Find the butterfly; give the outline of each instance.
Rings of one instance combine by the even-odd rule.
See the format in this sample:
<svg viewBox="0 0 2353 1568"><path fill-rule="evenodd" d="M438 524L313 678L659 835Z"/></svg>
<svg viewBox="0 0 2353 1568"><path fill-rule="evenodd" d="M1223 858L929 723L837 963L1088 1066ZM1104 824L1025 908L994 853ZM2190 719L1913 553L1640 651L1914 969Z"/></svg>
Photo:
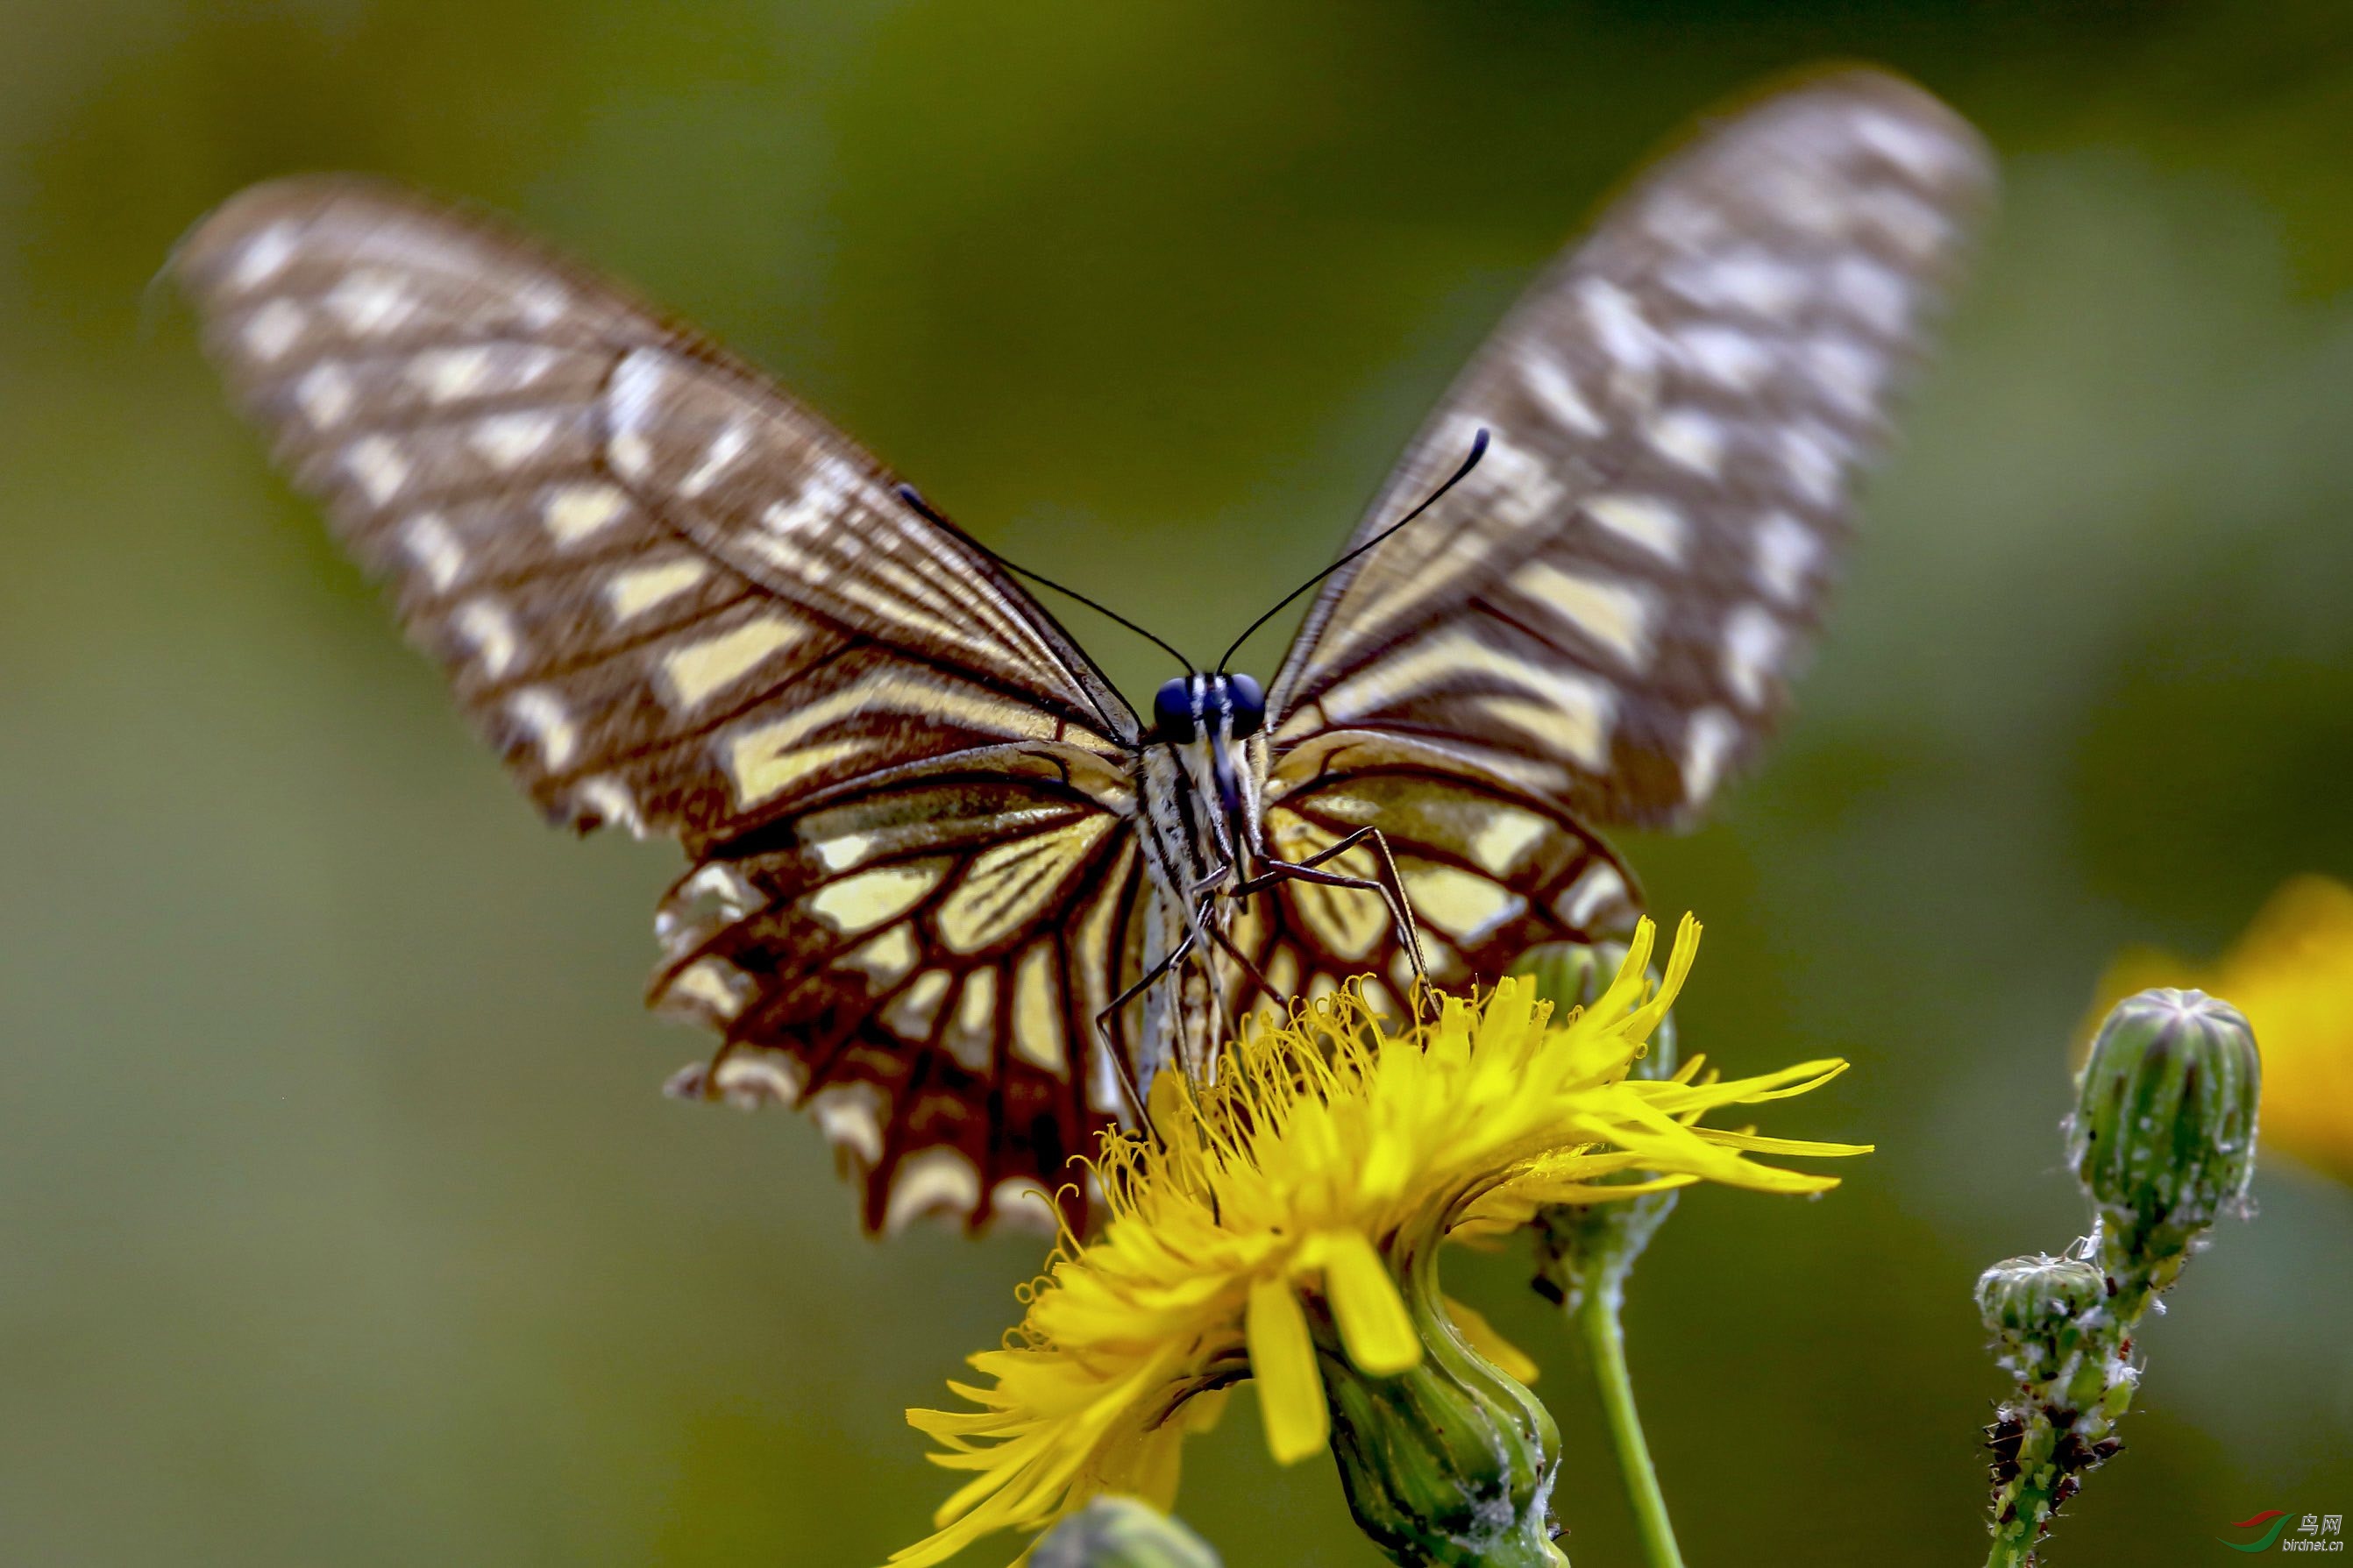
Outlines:
<svg viewBox="0 0 2353 1568"><path fill-rule="evenodd" d="M1527 290L1411 441L1267 685L1222 666L1170 680L1142 717L1010 571L849 439L727 351L496 221L356 176L304 176L248 188L198 224L172 263L234 397L364 564L396 584L400 616L532 799L556 823L675 837L693 867L660 901L652 1005L716 1029L718 1052L671 1081L686 1097L804 1105L862 1182L865 1226L893 1230L918 1215L1050 1216L1070 1161L1108 1126L1134 1123L1155 1073L1205 1072L1247 1011L1366 976L1376 1001L1501 972L1530 944L1622 932L1640 896L1599 827L1690 824L1774 728L1852 525L1853 489L1990 195L1989 154L1949 109L1895 78L1850 70L1759 99L1657 163Z"/></svg>

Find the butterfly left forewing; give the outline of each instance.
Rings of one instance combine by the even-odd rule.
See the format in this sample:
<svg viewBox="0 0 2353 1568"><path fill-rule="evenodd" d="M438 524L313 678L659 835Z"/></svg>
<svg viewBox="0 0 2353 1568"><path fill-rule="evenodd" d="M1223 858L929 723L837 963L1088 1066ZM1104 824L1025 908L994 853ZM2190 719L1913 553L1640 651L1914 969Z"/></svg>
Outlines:
<svg viewBox="0 0 2353 1568"><path fill-rule="evenodd" d="M355 554L396 583L410 635L443 659L459 700L551 816L680 832L691 847L721 841L855 778L967 749L1025 740L1119 755L1134 720L1060 630L979 549L909 511L881 465L751 370L601 280L496 224L373 182L322 176L259 186L231 200L193 232L174 261L232 391L298 484L321 499Z"/></svg>
<svg viewBox="0 0 2353 1568"><path fill-rule="evenodd" d="M1139 879L1133 845L1132 714L1051 619L977 545L910 510L882 466L754 371L599 279L497 224L370 181L329 176L256 186L199 225L174 261L233 395L363 562L395 584L407 631L442 661L459 700L535 801L556 820L676 834L701 864L662 910L671 952L654 1000L720 1027L728 1042L708 1089L803 1093L866 1172L870 1225L944 1207L980 1221L1024 1184L1051 1188L1103 1118L1113 1071L1077 1019L1113 983Z"/></svg>

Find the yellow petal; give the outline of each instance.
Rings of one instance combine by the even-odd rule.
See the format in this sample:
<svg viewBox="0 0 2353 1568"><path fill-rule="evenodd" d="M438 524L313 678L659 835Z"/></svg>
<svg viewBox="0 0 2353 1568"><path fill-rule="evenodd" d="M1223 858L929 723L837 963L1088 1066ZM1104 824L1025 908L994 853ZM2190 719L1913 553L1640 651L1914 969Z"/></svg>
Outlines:
<svg viewBox="0 0 2353 1568"><path fill-rule="evenodd" d="M1328 1415L1309 1328L1303 1310L1287 1281L1273 1277L1254 1281L1250 1290L1245 1336L1253 1375L1259 1383L1260 1400L1270 1451L1278 1462L1290 1465L1323 1449L1328 1437Z"/></svg>
<svg viewBox="0 0 2353 1568"><path fill-rule="evenodd" d="M1461 1336L1477 1353L1512 1379L1523 1384L1530 1384L1538 1379L1539 1368L1532 1359L1499 1333L1479 1311L1450 1297L1442 1297L1443 1308Z"/></svg>
<svg viewBox="0 0 2353 1568"><path fill-rule="evenodd" d="M1230 1387L1209 1390L1194 1395L1181 1407L1187 1431L1194 1433L1206 1433L1213 1430L1222 1417L1231 1392Z"/></svg>
<svg viewBox="0 0 2353 1568"><path fill-rule="evenodd" d="M1396 1284L1380 1256L1362 1231L1331 1232L1322 1238L1326 1292L1349 1360L1369 1375L1388 1375L1409 1369L1420 1363L1422 1344Z"/></svg>

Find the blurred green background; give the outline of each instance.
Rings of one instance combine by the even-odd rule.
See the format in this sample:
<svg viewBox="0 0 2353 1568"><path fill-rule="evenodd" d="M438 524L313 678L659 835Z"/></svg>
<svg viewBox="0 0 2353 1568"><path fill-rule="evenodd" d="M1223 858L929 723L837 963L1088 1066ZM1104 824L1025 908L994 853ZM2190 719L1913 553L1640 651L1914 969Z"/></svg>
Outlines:
<svg viewBox="0 0 2353 1568"><path fill-rule="evenodd" d="M1631 1355L1694 1563L1975 1563L1982 1553L1976 1430L1998 1392L1968 1295L1983 1264L2073 1237L2080 1214L2057 1161L2065 1040L2109 952L2136 939L2211 952L2288 873L2353 868L2353 19L2339 4L1328 3L247 4L10 3L0 26L0 1560L12 1564L875 1563L950 1489L900 1419L1010 1322L1034 1242L862 1241L812 1127L665 1102L656 1085L704 1046L638 1011L665 848L543 833L359 578L226 411L177 307L146 289L177 233L237 185L299 167L372 168L505 207L749 352L994 542L1206 647L1327 556L1419 416L1527 275L1656 139L1753 78L1833 55L1880 59L1920 77L1986 127L2008 162L2007 214L1872 510L1836 625L1774 762L1694 838L1631 844L1659 907L1710 922L1684 1037L1740 1072L1838 1051L1858 1070L1773 1118L1773 1131L1881 1143L1826 1202L1694 1194L1634 1281ZM2280 1167L2144 1338L2153 1370L2120 1460L2071 1512L2059 1563L2205 1563L2224 1523L2268 1508L2353 1513L2353 1196ZM1194 1452L1183 1507L1238 1567L1367 1563L1326 1465L1272 1470L1248 1405ZM1631 1562L1632 1541L1578 1364L1514 1258L1462 1258L1455 1287L1544 1361L1567 1455L1557 1500L1579 1568ZM1160 674L1147 648L1072 615L1133 692Z"/></svg>

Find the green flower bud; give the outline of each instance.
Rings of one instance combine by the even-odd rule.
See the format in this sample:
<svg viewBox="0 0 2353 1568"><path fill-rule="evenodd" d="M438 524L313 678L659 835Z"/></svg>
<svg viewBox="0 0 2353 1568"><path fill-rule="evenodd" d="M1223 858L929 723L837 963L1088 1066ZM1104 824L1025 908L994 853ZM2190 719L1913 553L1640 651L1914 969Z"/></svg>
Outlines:
<svg viewBox="0 0 2353 1568"><path fill-rule="evenodd" d="M1178 1521L1166 1517L1138 1499L1107 1495L1096 1499L1040 1538L1028 1560L1032 1568L1220 1568L1218 1555L1197 1535Z"/></svg>
<svg viewBox="0 0 2353 1568"><path fill-rule="evenodd" d="M1566 1560L1552 1543L1547 1505L1558 1466L1558 1432L1542 1403L1471 1348L1446 1316L1437 1287L1434 1244L1403 1269L1406 1302L1425 1346L1422 1363L1399 1373L1373 1377L1355 1367L1328 1325L1318 1325L1316 1338L1332 1421L1331 1443L1351 1511L1367 1537L1404 1568L1438 1564L1472 1568L1566 1568Z"/></svg>
<svg viewBox="0 0 2353 1568"><path fill-rule="evenodd" d="M1995 1336L2001 1363L2024 1384L2042 1384L2061 1374L2085 1340L2084 1319L2107 1300L2106 1280L2101 1270L2084 1261L2039 1255L2011 1258L1988 1268L1978 1279L1975 1297L1987 1329Z"/></svg>
<svg viewBox="0 0 2353 1568"><path fill-rule="evenodd" d="M2103 1023L2078 1083L2078 1105L2069 1125L2070 1162L2102 1217L2104 1258L2111 1275L2161 1289L2221 1214L2242 1208L2253 1173L2261 1074L2258 1050L2244 1016L2233 1006L2198 991L2147 990L2116 1005Z"/></svg>

